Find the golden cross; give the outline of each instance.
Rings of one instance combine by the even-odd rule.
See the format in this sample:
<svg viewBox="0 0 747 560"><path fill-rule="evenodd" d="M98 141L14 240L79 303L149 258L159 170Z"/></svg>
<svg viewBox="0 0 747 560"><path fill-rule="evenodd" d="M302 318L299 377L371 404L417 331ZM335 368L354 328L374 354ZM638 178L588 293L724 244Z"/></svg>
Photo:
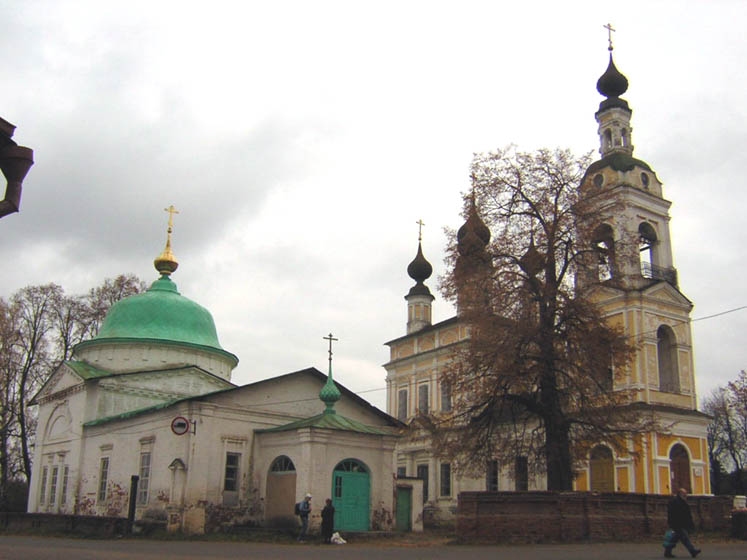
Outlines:
<svg viewBox="0 0 747 560"><path fill-rule="evenodd" d="M173 205L171 205L163 210L169 213L169 218L168 229L169 233L171 233L173 226L173 215L178 213L180 212L176 210Z"/></svg>
<svg viewBox="0 0 747 560"><path fill-rule="evenodd" d="M329 366L331 372L332 353L332 342L334 341L338 341L339 339L333 337L332 333L331 332L328 336L323 337L324 340L328 340L329 342Z"/></svg>
<svg viewBox="0 0 747 560"><path fill-rule="evenodd" d="M422 227L426 224L421 220L423 219L420 219L415 223L419 225L419 242L422 241Z"/></svg>
<svg viewBox="0 0 747 560"><path fill-rule="evenodd" d="M608 41L609 43L608 50L611 51L613 50L612 37L612 32L613 32L617 31L612 27L613 26L609 23L603 26L603 27L608 30Z"/></svg>

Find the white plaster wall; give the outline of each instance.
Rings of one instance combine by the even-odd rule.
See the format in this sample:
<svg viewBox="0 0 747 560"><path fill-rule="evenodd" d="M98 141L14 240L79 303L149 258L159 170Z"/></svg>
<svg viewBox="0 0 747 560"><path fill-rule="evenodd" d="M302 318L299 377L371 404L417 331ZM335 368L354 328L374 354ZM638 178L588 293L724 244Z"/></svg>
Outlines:
<svg viewBox="0 0 747 560"><path fill-rule="evenodd" d="M228 381L231 379L231 373L236 364L234 359L220 353L172 343L148 343L139 341L131 343L111 343L101 342L76 349L75 358L114 373L123 373L153 369L166 369L170 367L178 367L186 364L195 365Z"/></svg>

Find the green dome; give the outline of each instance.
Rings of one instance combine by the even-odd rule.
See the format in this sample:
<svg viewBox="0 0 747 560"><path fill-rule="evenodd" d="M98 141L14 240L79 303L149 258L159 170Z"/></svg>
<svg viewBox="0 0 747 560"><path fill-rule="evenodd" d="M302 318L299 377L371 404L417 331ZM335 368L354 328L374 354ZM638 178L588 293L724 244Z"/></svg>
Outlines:
<svg viewBox="0 0 747 560"><path fill-rule="evenodd" d="M98 334L90 343L103 342L112 339L142 339L186 343L215 349L224 352L219 343L213 318L207 309L179 294L175 283L164 274L153 283L146 292L128 297L114 304L109 311Z"/></svg>

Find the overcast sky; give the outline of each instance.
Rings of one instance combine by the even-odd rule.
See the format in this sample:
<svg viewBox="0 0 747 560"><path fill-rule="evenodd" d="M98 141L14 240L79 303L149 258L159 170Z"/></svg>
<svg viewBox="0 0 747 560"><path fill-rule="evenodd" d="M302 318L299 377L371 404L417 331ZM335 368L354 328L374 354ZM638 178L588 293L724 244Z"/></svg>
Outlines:
<svg viewBox="0 0 747 560"><path fill-rule="evenodd" d="M579 154L599 149L595 113L602 98L594 87L608 62L606 22L614 24L615 64L628 78L635 156L648 162L664 183L664 196L671 201L673 249L682 291L695 303L694 320L747 305L744 162L747 145L745 1L523 2L307 2L46 2L1 0L0 116L18 126L14 140L34 149L36 163L25 180L21 211L0 221L0 295L7 297L24 285L54 282L77 294L117 274L131 272L149 282L158 277L151 264L164 246L168 204L177 206L172 248L181 265L173 277L181 292L213 313L223 347L241 358L233 380L242 384L312 366L326 372L326 333L335 333L335 379L383 408L387 350L383 343L406 333L407 265L417 253L417 219L425 221L423 249L435 272L428 284L437 296L437 275L444 271L445 228L461 226L461 193L469 188L468 169L473 154L514 143L521 149L567 147ZM746 367L747 309L693 323L699 398ZM454 309L436 297L434 322L451 317Z"/></svg>

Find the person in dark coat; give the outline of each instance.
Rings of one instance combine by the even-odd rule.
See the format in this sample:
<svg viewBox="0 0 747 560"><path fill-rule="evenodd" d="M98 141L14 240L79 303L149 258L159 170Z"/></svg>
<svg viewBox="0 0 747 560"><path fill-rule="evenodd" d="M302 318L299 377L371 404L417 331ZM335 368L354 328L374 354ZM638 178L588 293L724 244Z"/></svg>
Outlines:
<svg viewBox="0 0 747 560"><path fill-rule="evenodd" d="M681 488L673 499L668 503L668 524L673 532L673 538L664 544L664 556L668 558L674 557L672 550L680 540L694 558L702 551L694 547L689 538L689 533L694 531L694 525L689 505L686 500L687 496L687 491Z"/></svg>
<svg viewBox="0 0 747 560"><path fill-rule="evenodd" d="M321 526L321 532L324 544L330 544L334 528L334 517L335 509L332 504L332 500L328 498L326 501L325 506L322 510L321 515L322 519Z"/></svg>

